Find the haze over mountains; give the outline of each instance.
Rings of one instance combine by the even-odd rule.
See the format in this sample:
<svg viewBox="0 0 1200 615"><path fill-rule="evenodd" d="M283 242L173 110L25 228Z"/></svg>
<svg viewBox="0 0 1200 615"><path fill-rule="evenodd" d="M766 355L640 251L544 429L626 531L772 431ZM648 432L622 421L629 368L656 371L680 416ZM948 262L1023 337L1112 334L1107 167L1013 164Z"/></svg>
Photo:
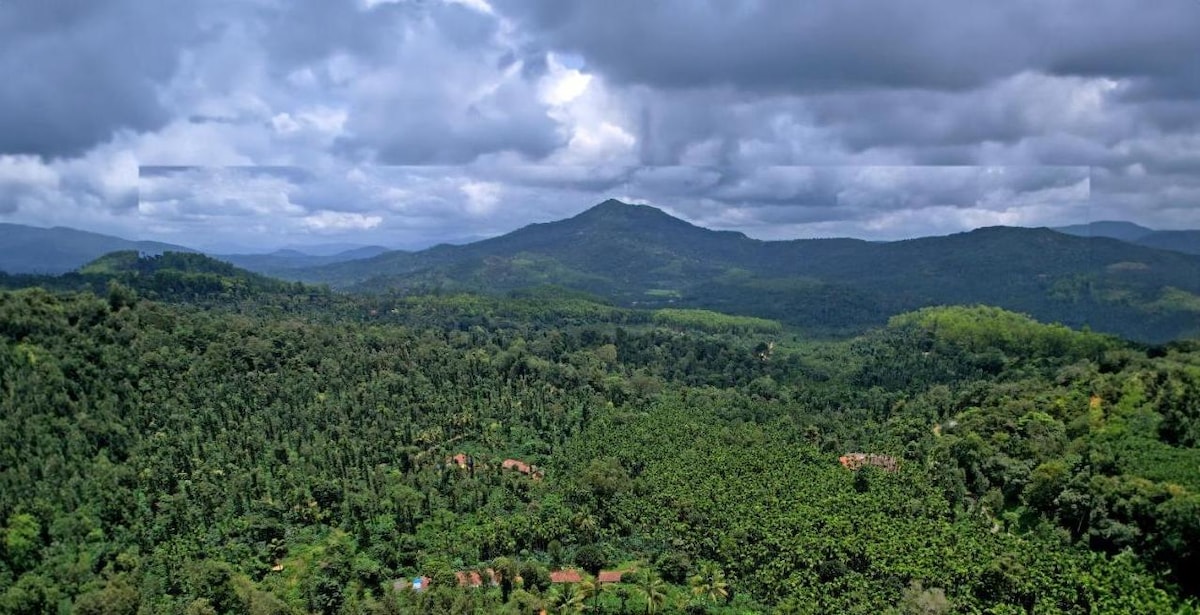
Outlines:
<svg viewBox="0 0 1200 615"><path fill-rule="evenodd" d="M192 248L171 244L149 241L135 241L107 235L63 227L43 228L16 224L0 223L0 271L11 273L39 273L54 274L75 270L98 257L109 252L131 250L154 254L166 251L195 252Z"/></svg>
<svg viewBox="0 0 1200 615"><path fill-rule="evenodd" d="M1053 230L1072 235L1090 237L1108 237L1156 248L1196 254L1200 254L1200 230L1184 230L1156 231L1130 222L1114 221L1098 221L1092 223L1058 227Z"/></svg>
<svg viewBox="0 0 1200 615"><path fill-rule="evenodd" d="M219 254L181 245L154 241L140 241L65 227L44 228L17 224L0 223L0 270L12 274L58 274L75 270L108 253L131 250L149 254L158 254L169 251L180 252L203 252L252 271L267 273L290 268L316 266L346 260L366 258L388 251L386 247L343 244L333 244L287 248L260 254Z"/></svg>

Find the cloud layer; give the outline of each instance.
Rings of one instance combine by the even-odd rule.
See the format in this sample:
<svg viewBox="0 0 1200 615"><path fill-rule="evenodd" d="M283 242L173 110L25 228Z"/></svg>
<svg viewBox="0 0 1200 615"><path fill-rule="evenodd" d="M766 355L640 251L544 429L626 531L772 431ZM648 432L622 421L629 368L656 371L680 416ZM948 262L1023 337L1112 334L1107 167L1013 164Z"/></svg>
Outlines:
<svg viewBox="0 0 1200 615"><path fill-rule="evenodd" d="M1160 228L1200 228L1200 4L1193 0L1009 2L687 0L594 2L561 0L344 0L149 3L126 0L47 3L21 0L0 7L0 94L0 221L67 225L141 238L248 248L347 240L407 247L473 239L569 215L609 196L653 203L694 222L766 238L845 235L890 239L997 224L1045 225L1116 217Z"/></svg>

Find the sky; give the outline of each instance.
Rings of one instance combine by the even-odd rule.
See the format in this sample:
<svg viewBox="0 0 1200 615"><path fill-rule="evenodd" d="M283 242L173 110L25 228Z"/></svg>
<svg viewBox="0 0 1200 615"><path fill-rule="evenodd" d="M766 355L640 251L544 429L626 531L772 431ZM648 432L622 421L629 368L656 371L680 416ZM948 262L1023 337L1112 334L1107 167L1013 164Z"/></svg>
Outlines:
<svg viewBox="0 0 1200 615"><path fill-rule="evenodd" d="M1049 226L1118 218L1160 229L1200 228L1200 0L807 0L605 0L10 0L0 3L0 216L0 222L69 227L219 250L253 251L328 243L376 244L406 249L469 241L571 216L609 197L653 205L696 224L766 239L848 236L885 240L957 232L990 225Z"/></svg>

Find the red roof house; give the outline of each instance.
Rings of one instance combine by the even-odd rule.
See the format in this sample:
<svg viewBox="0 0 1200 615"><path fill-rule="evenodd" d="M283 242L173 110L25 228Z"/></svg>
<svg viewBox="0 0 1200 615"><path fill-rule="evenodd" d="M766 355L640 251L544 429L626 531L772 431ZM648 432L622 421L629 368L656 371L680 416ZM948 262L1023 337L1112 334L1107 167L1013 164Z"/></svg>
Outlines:
<svg viewBox="0 0 1200 615"><path fill-rule="evenodd" d="M458 571L455 573L458 585L462 587L480 587L482 584L482 580L477 571Z"/></svg>
<svg viewBox="0 0 1200 615"><path fill-rule="evenodd" d="M550 571L550 578L552 583L578 583L582 581L582 576L578 570L570 569L563 570Z"/></svg>
<svg viewBox="0 0 1200 615"><path fill-rule="evenodd" d="M872 466L877 467L889 472L894 472L898 470L898 459L887 455L859 453L848 453L838 458L839 462L848 469L857 470L865 466Z"/></svg>
<svg viewBox="0 0 1200 615"><path fill-rule="evenodd" d="M531 471L531 466L522 461L514 459L505 459L502 463L502 467L506 469L512 469L522 473L529 474Z"/></svg>
<svg viewBox="0 0 1200 615"><path fill-rule="evenodd" d="M458 586L475 588L483 586L483 579L478 571L470 570L465 571L459 571L455 573L458 581ZM484 571L489 578L490 584L494 586L499 584L499 580L494 570L490 568Z"/></svg>
<svg viewBox="0 0 1200 615"><path fill-rule="evenodd" d="M609 571L600 571L597 577L597 581L602 584L607 583L619 583L624 572L619 570L611 570Z"/></svg>
<svg viewBox="0 0 1200 615"><path fill-rule="evenodd" d="M540 480L544 475L542 471L520 460L514 459L505 459L501 464L504 469L509 469L517 471L530 476L535 480Z"/></svg>

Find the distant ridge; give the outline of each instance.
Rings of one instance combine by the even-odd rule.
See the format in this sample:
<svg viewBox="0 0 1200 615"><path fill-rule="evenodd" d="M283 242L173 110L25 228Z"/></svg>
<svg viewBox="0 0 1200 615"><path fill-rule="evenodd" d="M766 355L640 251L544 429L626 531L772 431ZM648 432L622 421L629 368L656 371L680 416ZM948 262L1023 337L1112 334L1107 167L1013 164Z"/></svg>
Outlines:
<svg viewBox="0 0 1200 615"><path fill-rule="evenodd" d="M1121 221L1098 221L1092 223L1059 227L1052 230L1072 235L1090 237L1107 237L1155 248L1200 255L1200 230L1186 230L1160 231L1147 228L1133 223Z"/></svg>
<svg viewBox="0 0 1200 615"><path fill-rule="evenodd" d="M1200 255L1200 230L1180 230L1178 231L1157 231L1138 240L1138 244L1161 249L1170 250L1192 254Z"/></svg>
<svg viewBox="0 0 1200 615"><path fill-rule="evenodd" d="M345 244L333 244L314 246L311 252L305 252L300 247L283 249L267 254L217 254L169 243L150 241L140 241L65 227L47 228L0 222L0 271L12 274L59 274L75 270L106 254L121 251L133 251L153 255L165 252L202 253L255 272L273 274L286 269L317 266L350 260L368 258L389 251L386 247Z"/></svg>
<svg viewBox="0 0 1200 615"><path fill-rule="evenodd" d="M229 262L246 269L260 273L275 274L291 269L320 266L328 264L373 257L391 250L381 246L361 246L327 254L306 253L302 248L287 248L264 254L233 254L215 255L213 257Z"/></svg>
<svg viewBox="0 0 1200 615"><path fill-rule="evenodd" d="M1053 228L1052 230L1071 235L1089 237L1106 237L1130 242L1134 242L1155 232L1154 230L1134 223L1123 221L1096 221L1094 222Z"/></svg>
<svg viewBox="0 0 1200 615"><path fill-rule="evenodd" d="M166 251L185 252L197 252L188 247L153 241L134 241L113 236L62 227L47 228L5 223L0 223L0 271L15 273L57 274L74 270L87 263L106 254L117 251L135 251L150 254L159 254Z"/></svg>

